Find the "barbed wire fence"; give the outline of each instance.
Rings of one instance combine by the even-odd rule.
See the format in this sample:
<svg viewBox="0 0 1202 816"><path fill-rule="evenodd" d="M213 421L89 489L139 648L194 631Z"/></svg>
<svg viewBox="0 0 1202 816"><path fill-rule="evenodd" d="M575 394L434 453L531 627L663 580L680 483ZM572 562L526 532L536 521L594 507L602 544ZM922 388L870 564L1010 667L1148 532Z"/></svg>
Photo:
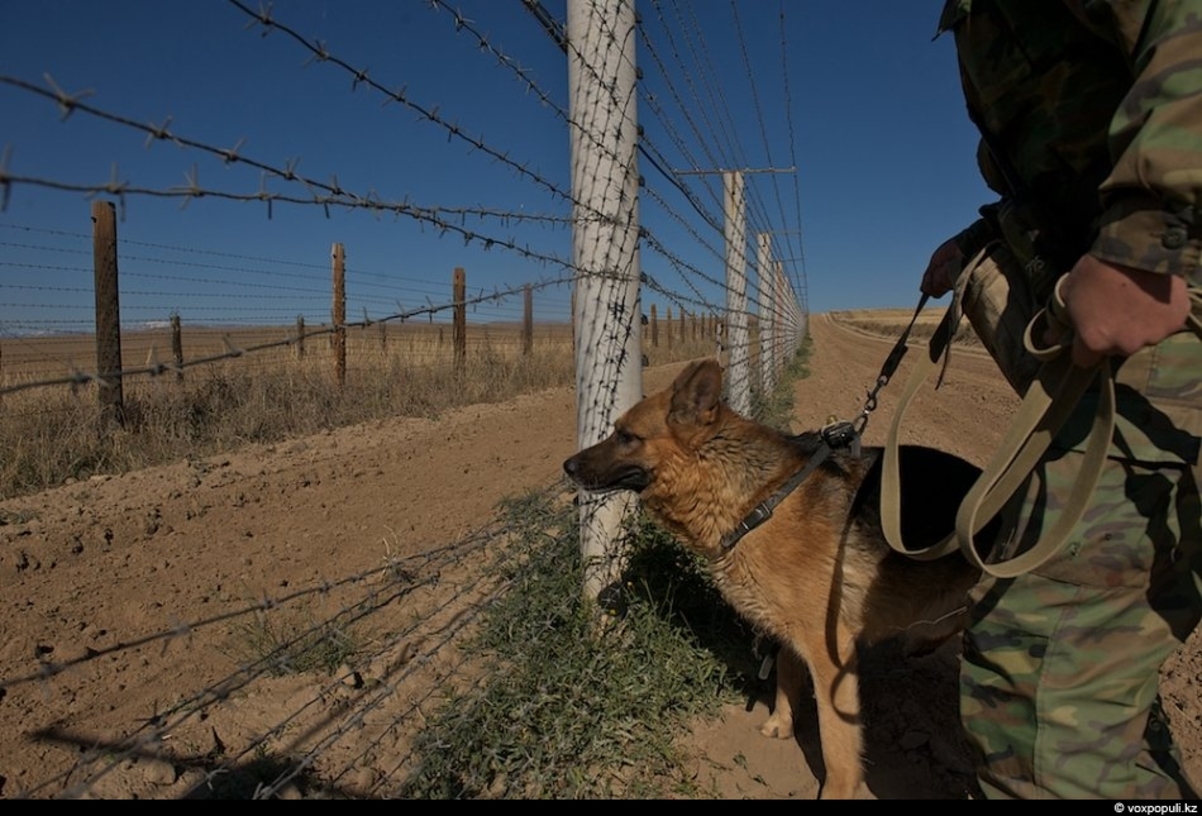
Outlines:
<svg viewBox="0 0 1202 816"><path fill-rule="evenodd" d="M63 117L101 120L148 144L170 143L199 157L180 186L128 182L114 166L107 180L84 181L23 172L7 148L0 159L0 202L5 206L25 188L91 197L95 218L116 225L130 198L262 204L268 221L283 206L386 216L424 226L440 238L504 253L539 274L474 292L466 285L344 268L352 296L329 312L331 264L266 258L164 244L105 233L123 260L118 311L103 319L118 332L155 325L160 340L83 361L78 338L103 335L93 276L100 266L97 234L3 222L0 230L0 411L13 410L12 394L94 388L101 397L129 379L169 379L232 360L241 365L356 330L366 343L390 343L387 327L439 322L460 350L459 322L467 309L478 310L485 322L531 323L531 293L544 293L552 305L543 314L569 314L576 376L578 446L603 439L616 417L640 397L645 343L659 344L661 306L665 343L700 337L726 365L727 398L748 413L753 392L769 392L806 333L807 308L803 240L773 175L771 205L746 174L773 164L761 98L754 102L764 152L751 161L692 4L652 0L637 15L634 0L569 0L563 25L534 0L522 3L565 55L570 100L564 101L451 3L435 0L424 4L550 111L571 137L571 168L549 174L415 98L397 79L377 80L363 62L337 53L264 7L228 0L254 30L281 35L313 64L348 77L351 91L372 94L510 172L550 201L548 212L419 204L303 174L295 160L276 161L190 136L165 119L158 124L138 121L81 92L67 92L53 81L0 74L0 83L36 105L55 105ZM319 765L324 784L358 796L395 795L414 761L413 737L441 689L477 684L467 658L450 647L517 578L498 579L533 567L509 522L500 519L454 543L387 560L378 568L248 604L202 620L178 622L131 642L62 662L40 653L30 672L4 665L0 691L35 685L49 694L113 652L157 646L165 656L232 622L261 620L315 600L329 612L223 678L210 678L106 743L59 726L37 734L42 741L77 747L77 759L24 787L20 794L35 796L105 795L107 781L170 755L189 790L215 789L267 753L286 757L252 793L259 798L282 795ZM362 670L338 667L328 681L308 686L287 715L226 746L203 725L239 692L288 672L294 641L325 636L400 605L408 622L375 645ZM590 565L583 594L590 601L618 579L623 527L633 507L626 498L582 496L578 500L582 553ZM258 173L255 189L225 190L201 181L200 161ZM571 248L514 237L516 227L571 231ZM216 345L181 355L179 336L195 325ZM734 34L750 86L756 86L736 3ZM300 313L285 314L278 305L284 292ZM648 56L653 77L636 64L636 49ZM40 283L48 272L75 283ZM781 6L781 62L787 49ZM175 750L184 740L205 750Z"/></svg>

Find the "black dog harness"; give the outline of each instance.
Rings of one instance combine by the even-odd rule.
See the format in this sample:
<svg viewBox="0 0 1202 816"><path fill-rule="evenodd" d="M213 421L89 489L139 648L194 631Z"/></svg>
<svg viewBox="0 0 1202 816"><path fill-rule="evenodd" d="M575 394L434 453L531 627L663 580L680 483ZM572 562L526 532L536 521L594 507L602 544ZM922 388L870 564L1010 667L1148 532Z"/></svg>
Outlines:
<svg viewBox="0 0 1202 816"><path fill-rule="evenodd" d="M743 518L733 530L722 537L721 544L723 551L729 551L745 536L770 518L774 509L798 487L827 459L835 448L851 448L854 454L858 456L860 432L851 421L840 421L826 425L820 432L822 443L815 454L809 458L804 467L767 499L753 508L749 514Z"/></svg>
<svg viewBox="0 0 1202 816"><path fill-rule="evenodd" d="M877 406L877 395L896 371L907 350L907 339L929 297L924 293L908 326L898 339L882 366L874 387L868 394L865 405L854 421L833 421L820 430L822 443L818 450L807 462L805 466L767 499L753 508L736 526L732 531L723 536L720 543L722 550L727 553L747 534L771 518L774 509L811 475L829 456L834 449L850 448L854 456L859 456L861 438L870 414Z"/></svg>

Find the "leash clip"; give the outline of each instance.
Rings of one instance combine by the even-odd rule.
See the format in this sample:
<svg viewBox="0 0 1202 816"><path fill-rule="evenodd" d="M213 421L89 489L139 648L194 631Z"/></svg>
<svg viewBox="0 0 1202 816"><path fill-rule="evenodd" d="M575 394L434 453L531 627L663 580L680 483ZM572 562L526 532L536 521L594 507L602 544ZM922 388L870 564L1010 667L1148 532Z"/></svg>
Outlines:
<svg viewBox="0 0 1202 816"><path fill-rule="evenodd" d="M854 454L858 456L859 452L860 431L852 421L832 421L822 428L820 432L824 442L832 449L850 448Z"/></svg>

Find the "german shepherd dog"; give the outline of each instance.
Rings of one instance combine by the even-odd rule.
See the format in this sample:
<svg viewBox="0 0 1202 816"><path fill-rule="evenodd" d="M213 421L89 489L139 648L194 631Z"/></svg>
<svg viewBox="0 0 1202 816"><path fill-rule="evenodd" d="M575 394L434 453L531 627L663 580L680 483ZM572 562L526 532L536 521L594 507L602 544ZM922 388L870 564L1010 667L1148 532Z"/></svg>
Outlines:
<svg viewBox="0 0 1202 816"><path fill-rule="evenodd" d="M564 470L581 488L600 491L626 489L637 492L649 513L688 548L705 559L724 598L759 630L781 642L774 710L761 730L766 736L789 740L793 735L793 718L803 684L802 663L813 675L825 776L822 798L853 798L863 779L855 645L902 634L934 646L963 627L967 593L979 575L959 554L923 563L892 552L882 536L879 519L880 448L865 448L858 456L846 449L835 450L780 503L768 519L732 545L727 537L750 512L799 472L824 443L818 432L792 437L746 419L721 402L721 368L713 359L691 363L667 390L642 400L617 420L612 436L566 460ZM955 509L979 471L965 461L931 449L905 446L901 455L903 532L908 539L932 543L953 530Z"/></svg>

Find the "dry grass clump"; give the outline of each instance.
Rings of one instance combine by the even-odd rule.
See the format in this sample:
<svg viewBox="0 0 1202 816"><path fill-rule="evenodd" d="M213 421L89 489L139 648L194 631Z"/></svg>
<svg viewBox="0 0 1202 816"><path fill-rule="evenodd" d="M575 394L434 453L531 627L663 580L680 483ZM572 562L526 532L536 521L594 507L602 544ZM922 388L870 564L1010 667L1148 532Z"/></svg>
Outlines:
<svg viewBox="0 0 1202 816"><path fill-rule="evenodd" d="M479 663L481 683L451 694L444 704L432 711L414 742L415 762L389 794L408 799L516 798L531 799L634 798L710 795L689 770L685 749L676 739L695 717L714 717L722 702L732 702L754 682L750 634L721 600L700 563L644 519L631 524L629 560L621 590L621 612L598 628L594 609L583 604L580 591L583 574L574 506L541 493L507 500L500 512L509 534L505 558L494 567L508 588L495 602L483 608L479 630L464 649Z"/></svg>
<svg viewBox="0 0 1202 816"><path fill-rule="evenodd" d="M328 343L311 342L304 358L298 358L293 349L283 348L187 369L181 381L171 373L153 378L131 377L124 381L125 429L103 433L95 386L49 387L19 392L0 398L0 500L102 473L117 473L194 456L211 455L253 442L271 442L371 420L397 416L434 417L447 410L466 405L504 401L520 394L574 383L574 366L570 336L566 331L537 337L528 356L505 332L477 331L469 340L462 368L456 367L449 339L432 332L391 339L386 345L351 337L345 386L339 387ZM647 355L657 364L707 353L707 343L678 343L671 349L662 346Z"/></svg>

